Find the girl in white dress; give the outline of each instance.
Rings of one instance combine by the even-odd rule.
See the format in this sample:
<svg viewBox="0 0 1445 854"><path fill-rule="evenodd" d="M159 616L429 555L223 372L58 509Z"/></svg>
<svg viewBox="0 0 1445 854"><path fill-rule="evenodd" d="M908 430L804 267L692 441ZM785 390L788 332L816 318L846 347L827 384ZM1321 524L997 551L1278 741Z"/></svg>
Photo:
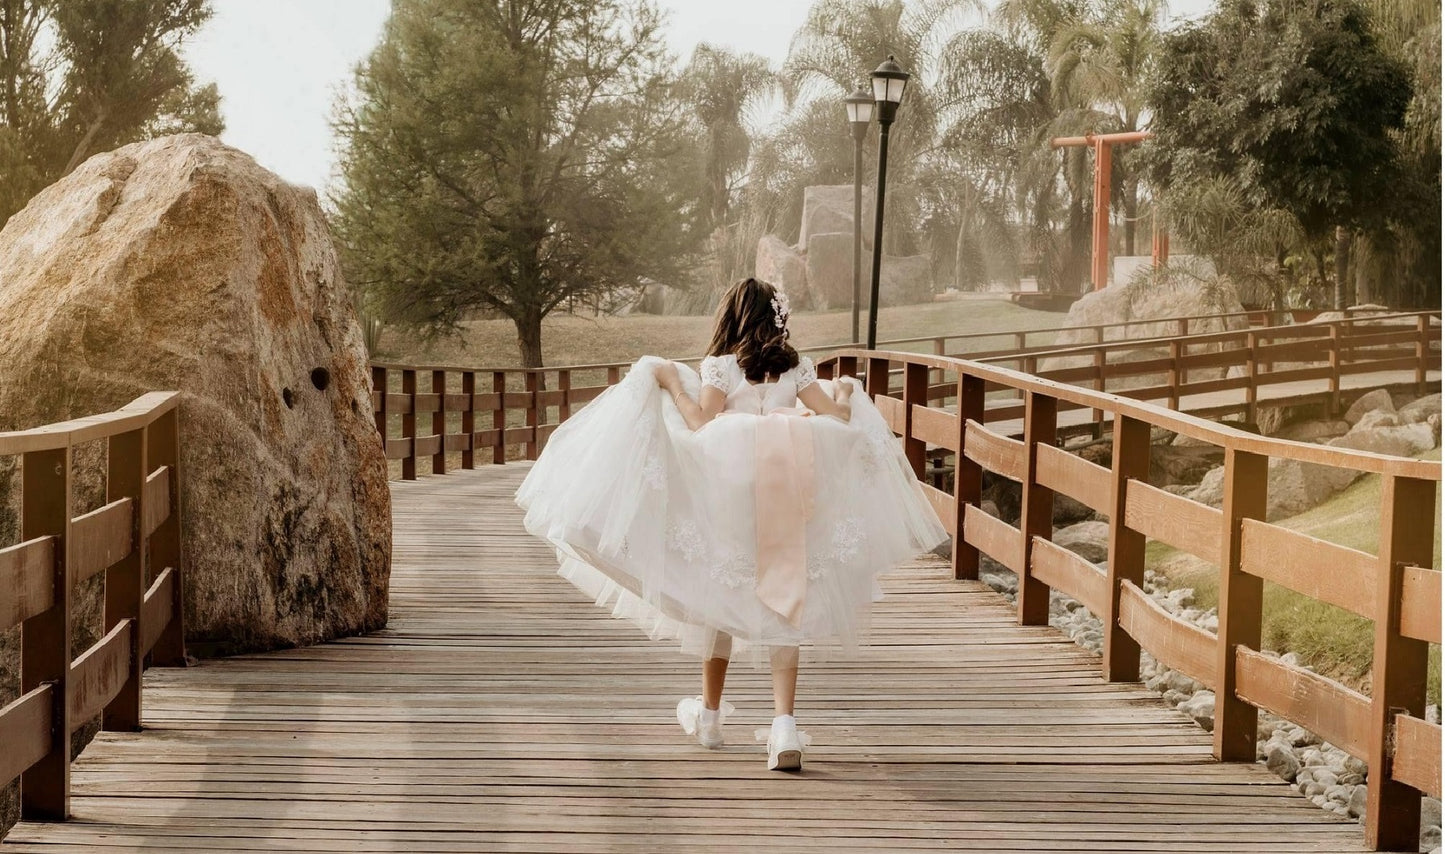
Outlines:
<svg viewBox="0 0 1445 854"><path fill-rule="evenodd" d="M517 493L528 530L557 547L561 575L620 617L631 619L655 639L670 638L703 659L703 695L678 702L677 716L685 731L713 750L722 745L722 720L733 708L721 700L728 662L742 652L760 661L765 649L772 669L776 718L768 735L769 769L798 770L806 741L793 716L800 643L855 647L864 631L868 606L879 594L876 574L938 545L948 539L888 426L854 379L819 382L813 364L788 345L788 301L769 284L749 278L732 287L719 306L712 343L698 373L675 363L644 356L621 381L558 427Z"/></svg>

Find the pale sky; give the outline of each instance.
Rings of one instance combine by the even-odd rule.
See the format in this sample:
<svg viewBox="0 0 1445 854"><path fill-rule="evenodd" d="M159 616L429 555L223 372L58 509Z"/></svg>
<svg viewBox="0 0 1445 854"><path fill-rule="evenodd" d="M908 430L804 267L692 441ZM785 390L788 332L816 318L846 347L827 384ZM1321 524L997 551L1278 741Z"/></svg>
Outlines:
<svg viewBox="0 0 1445 854"><path fill-rule="evenodd" d="M184 50L199 79L218 83L226 127L222 140L253 155L261 164L293 182L325 189L334 172L335 152L329 121L336 95L376 42L390 7L390 0L213 0L214 17ZM813 0L658 0L670 16L669 45L684 60L700 41L764 55L776 65L785 57L789 40L804 20ZM1196 14L1207 8L1211 0L1170 0L1176 14Z"/></svg>

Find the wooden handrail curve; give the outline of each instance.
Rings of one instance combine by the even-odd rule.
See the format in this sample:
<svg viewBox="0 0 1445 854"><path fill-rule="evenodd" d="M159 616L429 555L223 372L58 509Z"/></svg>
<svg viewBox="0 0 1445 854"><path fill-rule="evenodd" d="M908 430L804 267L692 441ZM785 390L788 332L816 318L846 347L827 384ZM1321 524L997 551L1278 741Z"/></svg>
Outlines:
<svg viewBox="0 0 1445 854"><path fill-rule="evenodd" d="M0 456L19 456L21 542L0 547L0 631L21 626L21 695L0 711L0 785L20 777L22 819L63 821L69 816L71 735L98 713L106 730L135 731L142 727L142 674L145 664L184 666L179 396L176 392L150 393L113 412L0 434ZM80 580L104 573L104 637L72 659L72 593ZM105 505L77 516L73 506L76 446L106 440Z"/></svg>

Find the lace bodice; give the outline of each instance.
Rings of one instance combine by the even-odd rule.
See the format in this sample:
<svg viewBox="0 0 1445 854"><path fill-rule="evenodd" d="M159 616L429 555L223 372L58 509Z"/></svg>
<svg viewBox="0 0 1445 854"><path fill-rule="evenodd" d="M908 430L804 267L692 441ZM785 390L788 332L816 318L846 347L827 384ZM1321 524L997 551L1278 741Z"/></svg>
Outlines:
<svg viewBox="0 0 1445 854"><path fill-rule="evenodd" d="M726 399L725 411L747 412L761 414L777 409L797 406L797 393L818 380L813 360L801 356L798 366L785 372L774 381L754 384L747 380L733 354L720 357L710 356L701 362L700 373L703 384L712 386L724 392Z"/></svg>

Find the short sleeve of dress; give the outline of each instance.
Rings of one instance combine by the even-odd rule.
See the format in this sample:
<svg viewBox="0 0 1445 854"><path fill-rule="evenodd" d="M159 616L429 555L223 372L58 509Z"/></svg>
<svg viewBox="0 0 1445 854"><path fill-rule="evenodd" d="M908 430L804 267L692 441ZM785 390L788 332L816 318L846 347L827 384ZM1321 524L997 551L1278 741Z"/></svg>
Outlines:
<svg viewBox="0 0 1445 854"><path fill-rule="evenodd" d="M800 358L799 364L795 370L795 376L796 390L800 392L810 385L816 382L818 378L816 368L812 360L805 356Z"/></svg>
<svg viewBox="0 0 1445 854"><path fill-rule="evenodd" d="M731 389L726 363L722 357L708 356L701 363L699 371L703 385L717 388L725 394L730 393Z"/></svg>

